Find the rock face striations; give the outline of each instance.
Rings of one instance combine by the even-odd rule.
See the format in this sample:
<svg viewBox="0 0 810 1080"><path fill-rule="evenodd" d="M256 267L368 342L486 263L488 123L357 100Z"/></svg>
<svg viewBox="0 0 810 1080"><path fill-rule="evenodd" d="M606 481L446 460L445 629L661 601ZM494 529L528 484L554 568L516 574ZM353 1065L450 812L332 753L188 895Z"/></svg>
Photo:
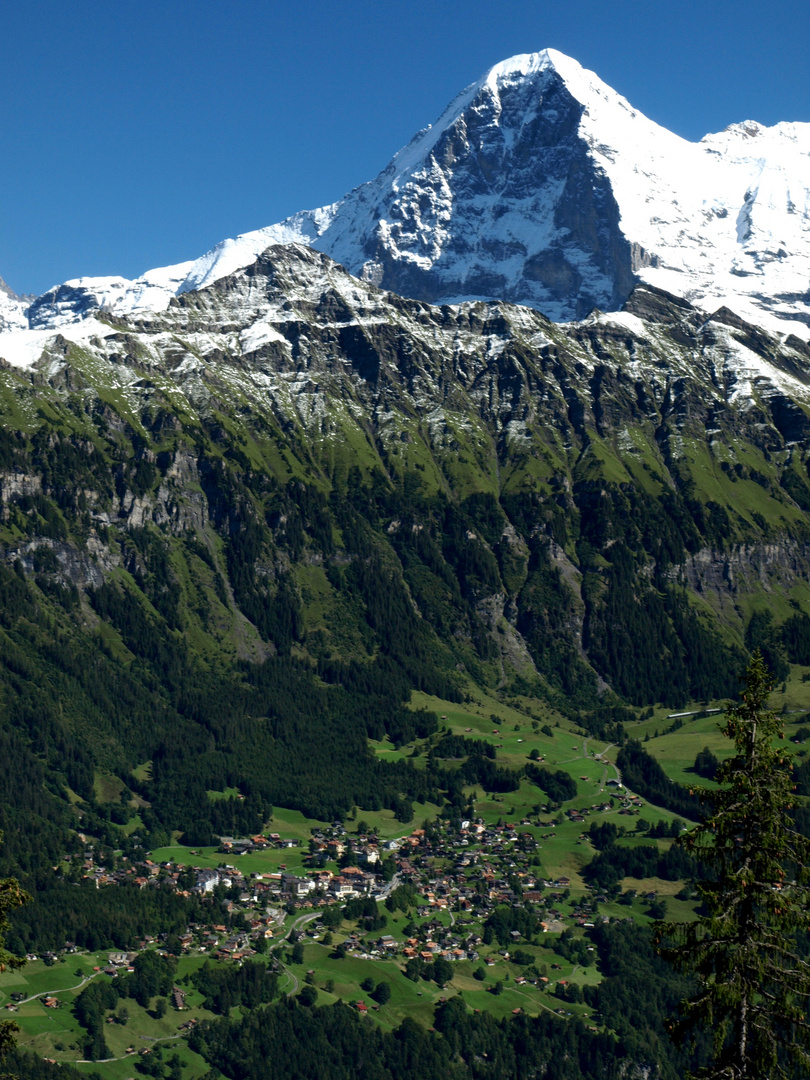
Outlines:
<svg viewBox="0 0 810 1080"><path fill-rule="evenodd" d="M310 244L364 279L405 296L437 304L471 299L500 300L534 307L556 322L580 319L594 309L618 311L638 281L648 282L709 311L725 306L745 320L774 331L810 337L810 124L782 123L768 129L750 120L691 144L652 122L592 73L553 49L501 62L456 97L434 125L419 133L378 176L333 204L221 243L198 260L148 272L136 281L84 278L61 285L34 302L27 315L32 328L64 326L100 308L116 313L164 308L172 296L205 286L251 263L271 242Z"/></svg>
<svg viewBox="0 0 810 1080"><path fill-rule="evenodd" d="M121 563L122 536L150 531L167 550L192 538L221 575L219 629L250 656L281 647L263 612L281 586L297 605L315 658L331 654L347 625L322 624L307 605L309 567L345 566L376 553L407 589L407 606L424 621L439 652L497 682L514 670L576 693L607 682L636 703L661 690L651 671L687 669L688 642L697 634L732 652L743 640L747 599L777 590L807 601L810 488L810 353L801 339L773 337L723 309L711 316L659 289L637 285L620 311L559 326L529 307L476 302L439 307L381 290L304 245L277 245L237 273L174 299L163 312L98 317L55 331L32 331L1 371L6 428L17 432L15 445L82 449L102 472L95 482L63 476L56 462L34 468L29 452L9 453L2 484L6 560L35 573L41 545L53 551L49 569L63 586L93 589ZM359 507L365 541L336 523L310 534L299 520L294 548L288 550L289 491L301 483L317 497ZM683 675L673 696L708 689L723 665L708 674ZM255 532L249 548L219 566L216 551L229 551L247 522ZM334 617L340 613L338 578L328 577ZM61 524L48 532L49 499ZM246 573L254 593L232 584Z"/></svg>

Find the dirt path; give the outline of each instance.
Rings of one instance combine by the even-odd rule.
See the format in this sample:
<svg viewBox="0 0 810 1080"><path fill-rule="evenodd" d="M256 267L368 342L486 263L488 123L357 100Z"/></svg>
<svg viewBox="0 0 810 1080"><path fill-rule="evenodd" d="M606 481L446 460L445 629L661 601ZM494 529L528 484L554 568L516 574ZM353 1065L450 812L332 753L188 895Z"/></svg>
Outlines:
<svg viewBox="0 0 810 1080"><path fill-rule="evenodd" d="M587 739L584 739L582 746L582 753L577 755L576 757L561 760L558 764L561 765L572 763L579 760L584 757L587 758ZM575 746L571 750L576 750L579 748Z"/></svg>
<svg viewBox="0 0 810 1080"><path fill-rule="evenodd" d="M613 747L616 744L610 744L600 753L605 762L605 766L601 781L601 789L604 790L607 784L608 772L609 769L613 769L616 781L620 784L622 783L621 773L616 765L609 761L604 757Z"/></svg>
<svg viewBox="0 0 810 1080"><path fill-rule="evenodd" d="M99 975L103 974L103 971L99 971L87 976L79 983L71 987L63 987L57 990L43 991L24 999L13 1003L18 1007L37 999L49 996L55 996L61 993L65 993L82 988L87 983Z"/></svg>
<svg viewBox="0 0 810 1080"><path fill-rule="evenodd" d="M136 1056L135 1051L119 1057L113 1057L105 1059L96 1059L95 1061L88 1059L78 1059L77 1063L100 1064L132 1059ZM184 1037L179 1033L169 1036L163 1036L155 1037L142 1035L138 1036L139 1039L150 1042L154 1044L159 1042L175 1040Z"/></svg>

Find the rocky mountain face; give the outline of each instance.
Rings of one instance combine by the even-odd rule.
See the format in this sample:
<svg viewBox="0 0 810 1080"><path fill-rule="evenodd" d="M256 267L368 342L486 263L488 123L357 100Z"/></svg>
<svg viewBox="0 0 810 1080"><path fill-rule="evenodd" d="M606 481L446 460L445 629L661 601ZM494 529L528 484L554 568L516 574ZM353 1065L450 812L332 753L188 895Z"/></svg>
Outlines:
<svg viewBox="0 0 810 1080"><path fill-rule="evenodd" d="M552 53L501 64L454 102L434 127L418 135L376 180L357 189L335 207L327 226L318 230L314 245L366 278L402 294L434 302L471 298L498 298L533 306L557 321L582 317L595 307L614 310L622 305L634 286L635 255L620 226L621 211L606 173L601 169L581 129L586 106L555 65Z"/></svg>
<svg viewBox="0 0 810 1080"><path fill-rule="evenodd" d="M497 298L538 308L556 322L584 317L591 309L617 310L639 280L664 288L709 310L725 305L755 323L810 338L810 125L783 123L769 129L749 120L692 144L653 123L597 77L563 54L549 50L500 63L453 101L434 126L419 134L375 180L358 188L334 206L282 223L294 236L297 230L352 271L395 291L434 302Z"/></svg>
<svg viewBox="0 0 810 1080"><path fill-rule="evenodd" d="M331 256L354 274L399 294L433 303L496 299L534 307L556 322L580 319L594 309L618 311L639 281L667 290L710 312L724 306L770 331L810 338L810 124L784 123L768 128L749 120L691 144L652 122L592 73L553 49L503 61L458 95L434 125L419 133L375 179L355 189L338 202L222 243L198 260L148 272L138 280L85 278L63 284L36 300L27 313L30 327L64 326L99 308L116 313L164 308L172 296L204 286L250 264L270 243L304 242Z"/></svg>
<svg viewBox="0 0 810 1080"><path fill-rule="evenodd" d="M149 538L166 560L160 587L176 592L174 626L218 654L255 659L293 649L318 664L373 658L382 645L361 579L369 560L400 590L401 609L418 622L436 680L459 689L468 676L506 691L516 682L558 702L596 708L600 686L640 705L663 693L673 702L724 691L736 665L752 606L772 598L779 619L788 600L808 605L810 351L798 337L780 341L722 309L711 316L660 290L638 285L620 312L559 326L529 307L475 303L440 308L382 291L307 247L272 247L249 267L204 289L179 296L162 313L98 318L35 337L35 348L0 370L7 448L1 480L5 564L56 589L76 589L87 632L91 632L93 591L111 584L161 622L143 558L130 548L133 534ZM292 613L277 625L279 595Z"/></svg>

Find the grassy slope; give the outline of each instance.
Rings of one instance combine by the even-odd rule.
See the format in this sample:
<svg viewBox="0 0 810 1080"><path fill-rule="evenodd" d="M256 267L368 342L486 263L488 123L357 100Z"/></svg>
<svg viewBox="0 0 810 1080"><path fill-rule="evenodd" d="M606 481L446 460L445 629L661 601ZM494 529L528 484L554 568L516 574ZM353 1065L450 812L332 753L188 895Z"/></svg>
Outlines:
<svg viewBox="0 0 810 1080"><path fill-rule="evenodd" d="M52 993L61 1003L58 1009L45 1008L41 997L20 1006L14 1017L21 1029L18 1044L42 1056L76 1063L85 1034L72 1014L72 1005L88 977L109 978L93 970L107 965L107 953L69 955L65 962L49 966L40 960L29 962L23 971L0 973L0 1003L6 1004L13 992L24 992L28 995L45 995ZM213 1014L200 1007L200 995L192 989L187 997L188 1009L180 1013L170 1007L163 1019L158 1020L131 999L121 999L131 1018L126 1025L107 1024L104 1029L105 1039L115 1060L103 1063L79 1064L81 1071L97 1072L107 1080L126 1080L133 1075L133 1056L125 1053L130 1045L139 1050L160 1040L169 1053L177 1052L184 1064L184 1077L195 1080L206 1072L207 1066L201 1058L189 1050L184 1039L178 1037L178 1027L191 1018L212 1018ZM180 959L177 976L181 977L203 962L198 957Z"/></svg>

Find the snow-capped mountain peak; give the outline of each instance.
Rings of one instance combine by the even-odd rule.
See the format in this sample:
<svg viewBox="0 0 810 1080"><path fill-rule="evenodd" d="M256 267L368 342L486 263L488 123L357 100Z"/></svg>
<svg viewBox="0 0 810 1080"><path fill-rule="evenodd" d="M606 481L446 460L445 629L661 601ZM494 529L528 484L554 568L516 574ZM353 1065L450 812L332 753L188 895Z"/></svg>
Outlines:
<svg viewBox="0 0 810 1080"><path fill-rule="evenodd" d="M50 291L30 306L30 326L58 326L99 308L123 312L166 307L172 296L207 285L251 263L270 243L305 243L331 256L356 275L398 293L437 303L470 299L502 299L535 307L559 322L583 316L593 309L617 310L640 279L710 310L725 306L752 322L810 339L810 125L785 122L769 128L748 120L692 143L658 126L578 62L552 49L505 59L455 96L434 125L419 132L376 177L333 204L223 242L196 261L151 271L132 283L123 279L80 279Z"/></svg>
<svg viewBox="0 0 810 1080"><path fill-rule="evenodd" d="M31 299L18 296L6 283L1 277L0 279L0 333L6 331L20 329L28 326L26 311Z"/></svg>

